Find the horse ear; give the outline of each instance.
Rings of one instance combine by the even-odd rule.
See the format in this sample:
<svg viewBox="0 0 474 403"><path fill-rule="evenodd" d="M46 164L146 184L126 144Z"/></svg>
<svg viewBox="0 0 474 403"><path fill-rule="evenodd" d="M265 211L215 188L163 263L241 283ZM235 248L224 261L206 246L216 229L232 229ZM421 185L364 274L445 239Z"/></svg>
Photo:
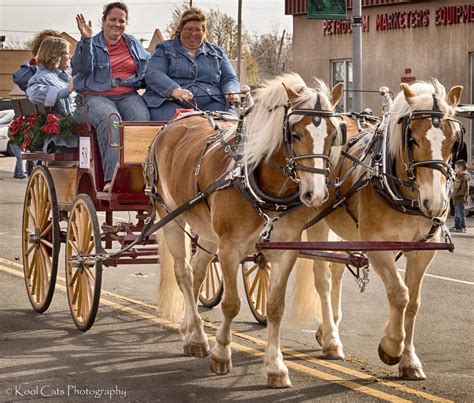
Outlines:
<svg viewBox="0 0 474 403"><path fill-rule="evenodd" d="M330 96L330 101L333 107L335 107L338 103L342 97L343 93L343 90L344 86L343 82L339 82L332 88Z"/></svg>
<svg viewBox="0 0 474 403"><path fill-rule="evenodd" d="M463 90L463 86L455 86L453 87L452 87L447 96L448 103L453 106L455 107L459 104L461 97L462 92Z"/></svg>
<svg viewBox="0 0 474 403"><path fill-rule="evenodd" d="M292 88L287 86L286 84L282 82L282 86L283 85L285 89L287 94L290 101L291 102L295 100L295 99L299 97L298 93Z"/></svg>
<svg viewBox="0 0 474 403"><path fill-rule="evenodd" d="M409 105L411 103L411 99L416 96L415 92L413 91L409 85L405 83L401 83L400 85L402 90L404 93L405 98Z"/></svg>

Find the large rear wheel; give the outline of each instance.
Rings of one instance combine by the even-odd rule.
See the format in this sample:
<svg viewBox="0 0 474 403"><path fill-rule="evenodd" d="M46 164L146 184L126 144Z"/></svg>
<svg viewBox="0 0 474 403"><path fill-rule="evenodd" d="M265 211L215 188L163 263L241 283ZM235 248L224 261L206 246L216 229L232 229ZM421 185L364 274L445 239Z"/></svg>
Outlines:
<svg viewBox="0 0 474 403"><path fill-rule="evenodd" d="M222 273L219 261L212 261L208 266L207 270L206 277L202 285L199 296L199 300L203 306L208 308L212 308L220 303L224 291Z"/></svg>
<svg viewBox="0 0 474 403"><path fill-rule="evenodd" d="M95 208L91 199L88 195L80 194L75 199L70 215L66 238L66 283L68 300L71 313L76 326L79 330L86 331L93 325L98 309L101 289L102 261L94 256L102 252L100 230Z"/></svg>
<svg viewBox="0 0 474 403"><path fill-rule="evenodd" d="M246 262L242 263L242 270L245 292L249 306L254 317L260 324L267 325L267 311L266 309L269 292L270 276L270 271L271 271L269 263L262 257L260 262Z"/></svg>
<svg viewBox="0 0 474 403"><path fill-rule="evenodd" d="M29 179L26 190L23 209L22 230L22 254L24 275L28 296L33 309L40 313L45 312L50 305L54 292L57 272L60 244L59 215L55 189L51 175L46 167L38 166L33 172Z"/></svg>

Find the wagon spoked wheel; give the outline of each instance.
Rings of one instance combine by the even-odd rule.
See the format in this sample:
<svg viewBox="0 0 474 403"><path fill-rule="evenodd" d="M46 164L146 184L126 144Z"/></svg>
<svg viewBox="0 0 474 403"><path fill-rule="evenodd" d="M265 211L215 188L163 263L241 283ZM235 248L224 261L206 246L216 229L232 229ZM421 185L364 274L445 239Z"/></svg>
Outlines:
<svg viewBox="0 0 474 403"><path fill-rule="evenodd" d="M102 253L100 230L95 208L91 199L88 195L80 194L75 199L70 215L67 231L65 260L66 272L66 284L68 300L71 313L76 326L79 330L86 331L93 325L97 312L100 298L102 271L102 261L86 257Z"/></svg>
<svg viewBox="0 0 474 403"><path fill-rule="evenodd" d="M267 313L266 306L269 293L270 275L271 269L269 263L265 261L260 262L246 262L242 263L242 271L246 296L252 313L256 320L263 325L267 325Z"/></svg>
<svg viewBox="0 0 474 403"><path fill-rule="evenodd" d="M224 291L222 273L219 261L212 261L208 266L207 270L206 277L202 285L199 296L199 300L203 306L208 308L212 308L220 303Z"/></svg>
<svg viewBox="0 0 474 403"><path fill-rule="evenodd" d="M24 275L28 296L34 310L40 313L45 312L50 305L54 292L56 281L60 243L59 215L55 189L51 175L46 167L37 166L28 181L24 202L22 222L22 254Z"/></svg>

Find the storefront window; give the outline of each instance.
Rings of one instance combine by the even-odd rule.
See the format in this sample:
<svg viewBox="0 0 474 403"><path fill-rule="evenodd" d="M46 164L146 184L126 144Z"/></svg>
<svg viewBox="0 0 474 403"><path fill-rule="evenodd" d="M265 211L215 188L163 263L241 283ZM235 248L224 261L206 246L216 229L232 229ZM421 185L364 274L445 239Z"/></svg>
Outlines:
<svg viewBox="0 0 474 403"><path fill-rule="evenodd" d="M344 90L350 90L348 91L344 91L344 95L339 103L336 108L337 112L347 112L351 110L352 106L352 92L350 91L352 88L352 60L337 60L331 62L332 66L332 84L334 85L340 82L344 82Z"/></svg>

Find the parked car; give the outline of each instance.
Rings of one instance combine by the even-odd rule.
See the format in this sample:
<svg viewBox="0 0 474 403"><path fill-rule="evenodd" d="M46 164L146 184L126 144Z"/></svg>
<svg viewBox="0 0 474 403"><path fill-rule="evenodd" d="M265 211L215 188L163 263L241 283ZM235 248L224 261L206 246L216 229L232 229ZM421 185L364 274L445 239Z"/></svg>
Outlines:
<svg viewBox="0 0 474 403"><path fill-rule="evenodd" d="M0 111L0 153L8 156L12 154L10 150L8 132L8 126L14 117L14 113L13 109L6 110Z"/></svg>

